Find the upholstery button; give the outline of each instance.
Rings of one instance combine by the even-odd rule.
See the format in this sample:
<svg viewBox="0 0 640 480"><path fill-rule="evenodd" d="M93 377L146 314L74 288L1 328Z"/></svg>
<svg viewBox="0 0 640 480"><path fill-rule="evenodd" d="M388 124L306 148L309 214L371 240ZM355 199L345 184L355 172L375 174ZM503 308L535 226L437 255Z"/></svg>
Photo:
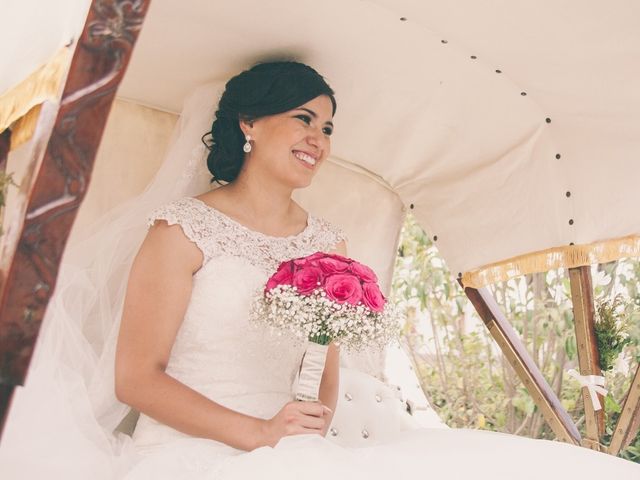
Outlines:
<svg viewBox="0 0 640 480"><path fill-rule="evenodd" d="M383 400L382 399L380 395L376 395L375 398L378 403L379 403Z"/></svg>
<svg viewBox="0 0 640 480"><path fill-rule="evenodd" d="M330 434L335 437L336 436L338 435L338 431L337 429L332 427L330 430Z"/></svg>
<svg viewBox="0 0 640 480"><path fill-rule="evenodd" d="M345 397L347 401L351 401L353 398L351 394L347 393L346 392Z"/></svg>
<svg viewBox="0 0 640 480"><path fill-rule="evenodd" d="M362 432L362 437L365 439L369 438L369 432L365 429L363 429Z"/></svg>

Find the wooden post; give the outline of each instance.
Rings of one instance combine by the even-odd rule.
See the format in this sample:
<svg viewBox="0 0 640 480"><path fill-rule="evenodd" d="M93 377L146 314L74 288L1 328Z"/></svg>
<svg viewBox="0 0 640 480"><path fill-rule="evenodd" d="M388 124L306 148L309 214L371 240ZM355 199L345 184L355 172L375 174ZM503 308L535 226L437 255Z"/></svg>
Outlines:
<svg viewBox="0 0 640 480"><path fill-rule="evenodd" d="M569 269L569 275L573 307L579 369L581 375L602 375L599 363L599 353L594 328L595 317L591 271L590 265ZM594 410L588 388L582 388L582 397L584 406L586 437L583 441L583 446L596 450L601 450L600 438L604 433L604 409ZM604 408L604 398L598 394L598 400Z"/></svg>
<svg viewBox="0 0 640 480"><path fill-rule="evenodd" d="M626 448L635 437L640 429L640 364L637 369L626 399L623 405L621 414L619 418L607 452L613 455L617 455L621 449Z"/></svg>
<svg viewBox="0 0 640 480"><path fill-rule="evenodd" d="M581 436L573 421L562 405L556 394L549 385L538 368L487 288L476 289L468 287L463 289L487 327L490 333L501 349L503 353L522 381L547 422L554 432L559 440L578 445L581 445Z"/></svg>
<svg viewBox="0 0 640 480"><path fill-rule="evenodd" d="M25 217L16 250L4 281L0 303L0 419L6 419L8 401L15 386L23 385L47 304L54 289L60 261L72 225L89 183L95 157L116 90L123 77L149 5L150 0L93 0L80 38L72 60L52 132L47 144L42 163L28 200Z"/></svg>

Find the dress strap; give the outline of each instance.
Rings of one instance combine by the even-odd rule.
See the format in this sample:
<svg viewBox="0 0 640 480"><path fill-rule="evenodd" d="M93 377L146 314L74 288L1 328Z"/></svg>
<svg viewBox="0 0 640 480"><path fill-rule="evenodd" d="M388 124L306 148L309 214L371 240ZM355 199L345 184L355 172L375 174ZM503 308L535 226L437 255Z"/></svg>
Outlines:
<svg viewBox="0 0 640 480"><path fill-rule="evenodd" d="M166 204L154 210L147 218L147 223L148 227L152 227L156 220L164 220L170 225L179 225L185 236L197 246L203 254L205 264L213 255L211 238L213 233L212 222L207 221L210 213L205 205L198 201L189 197L185 197Z"/></svg>

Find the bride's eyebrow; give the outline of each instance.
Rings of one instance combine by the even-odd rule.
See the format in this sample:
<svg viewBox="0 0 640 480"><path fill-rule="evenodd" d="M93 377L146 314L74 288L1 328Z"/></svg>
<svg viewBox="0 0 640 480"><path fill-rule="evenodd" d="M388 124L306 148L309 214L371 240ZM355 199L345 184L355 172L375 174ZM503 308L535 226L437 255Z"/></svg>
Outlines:
<svg viewBox="0 0 640 480"><path fill-rule="evenodd" d="M310 114L313 119L316 119L318 116L315 112L309 109L304 107L301 107L296 109L297 110L302 110ZM325 125L329 125L332 127L333 127L333 123L331 121L327 121L326 123L325 121Z"/></svg>

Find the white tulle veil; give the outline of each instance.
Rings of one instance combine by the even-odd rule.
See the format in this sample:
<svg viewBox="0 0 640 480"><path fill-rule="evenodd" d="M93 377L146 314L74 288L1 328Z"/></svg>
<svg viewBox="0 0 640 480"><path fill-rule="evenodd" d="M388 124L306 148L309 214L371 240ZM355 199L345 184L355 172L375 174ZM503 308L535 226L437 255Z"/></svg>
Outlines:
<svg viewBox="0 0 640 480"><path fill-rule="evenodd" d="M197 195L211 188L210 175L206 167L207 150L200 138L209 130L222 88L222 84L207 84L196 89L186 100L162 166L143 193L110 211L87 230L76 235L77 240L66 248L54 294L47 310L25 387L17 389L3 439L4 457L30 451L29 456L42 447L52 459L64 447L50 444L63 432L64 441L77 451L80 445L91 444L102 457L91 460L91 454L82 461L92 463L93 470L127 440L112 434L130 408L116 400L114 389L114 369L115 347L129 269L147 230L147 217L156 208L179 197Z"/></svg>

